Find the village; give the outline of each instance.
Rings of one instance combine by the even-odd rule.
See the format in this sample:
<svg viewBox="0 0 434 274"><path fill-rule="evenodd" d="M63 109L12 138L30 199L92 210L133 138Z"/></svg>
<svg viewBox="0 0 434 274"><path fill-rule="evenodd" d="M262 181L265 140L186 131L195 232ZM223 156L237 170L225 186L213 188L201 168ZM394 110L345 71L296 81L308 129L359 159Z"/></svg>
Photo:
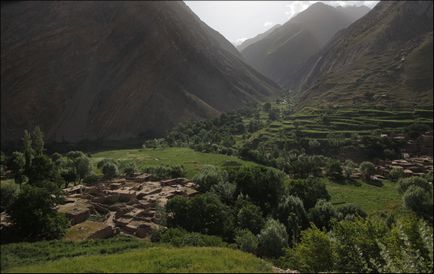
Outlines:
<svg viewBox="0 0 434 274"><path fill-rule="evenodd" d="M91 186L79 185L64 189L65 197L65 203L57 206L57 210L65 215L69 220L72 226L70 230L79 233L81 238L93 239L102 238L107 238L120 233L127 234L143 238L149 236L152 232L160 228L158 222L159 214L158 209L164 207L169 199L177 195L182 195L190 197L197 194L194 183L184 178L179 178L157 181L151 181L151 174L135 174L129 177L115 179L108 181L103 181Z"/></svg>

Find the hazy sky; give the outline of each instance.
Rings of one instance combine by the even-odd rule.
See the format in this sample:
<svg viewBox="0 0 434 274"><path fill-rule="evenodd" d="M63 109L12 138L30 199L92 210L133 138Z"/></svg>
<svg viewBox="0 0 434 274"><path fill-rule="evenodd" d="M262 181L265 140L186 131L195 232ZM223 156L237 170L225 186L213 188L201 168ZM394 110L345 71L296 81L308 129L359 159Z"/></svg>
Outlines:
<svg viewBox="0 0 434 274"><path fill-rule="evenodd" d="M364 5L370 8L376 5L379 1L185 1L186 4L208 25L222 34L231 42L237 44L241 43L245 39L253 37L260 33L264 32L275 24L281 24L285 22L296 14L304 10L312 4L316 2L323 2L332 6Z"/></svg>

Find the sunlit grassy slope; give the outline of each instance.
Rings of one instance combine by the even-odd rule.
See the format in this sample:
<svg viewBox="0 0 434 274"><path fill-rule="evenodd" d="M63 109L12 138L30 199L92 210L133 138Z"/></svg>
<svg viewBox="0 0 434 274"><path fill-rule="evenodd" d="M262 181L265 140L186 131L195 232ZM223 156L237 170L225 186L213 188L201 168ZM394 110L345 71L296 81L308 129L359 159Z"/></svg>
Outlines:
<svg viewBox="0 0 434 274"><path fill-rule="evenodd" d="M7 272L37 272L41 273L54 272L100 272L151 272L156 273L166 272L170 273L177 272L223 272L236 273L245 272L249 273L256 272L271 272L271 265L253 255L236 250L225 248L197 247L176 248L168 247L152 247L139 249L119 254L107 255L82 256L73 258L64 258L43 263L12 268Z"/></svg>

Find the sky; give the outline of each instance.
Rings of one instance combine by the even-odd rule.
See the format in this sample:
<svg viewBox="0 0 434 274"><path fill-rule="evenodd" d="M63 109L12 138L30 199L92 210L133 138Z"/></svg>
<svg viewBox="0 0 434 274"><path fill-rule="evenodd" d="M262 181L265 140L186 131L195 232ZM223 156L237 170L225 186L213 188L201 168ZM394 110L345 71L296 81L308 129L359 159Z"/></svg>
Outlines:
<svg viewBox="0 0 434 274"><path fill-rule="evenodd" d="M373 7L380 1L184 1L206 24L219 32L223 35L231 42L237 45L241 43L245 40L264 32L276 24L283 24L298 13L304 10L312 4L316 2L323 2L331 6L345 6L354 5L359 6L364 5L370 8Z"/></svg>

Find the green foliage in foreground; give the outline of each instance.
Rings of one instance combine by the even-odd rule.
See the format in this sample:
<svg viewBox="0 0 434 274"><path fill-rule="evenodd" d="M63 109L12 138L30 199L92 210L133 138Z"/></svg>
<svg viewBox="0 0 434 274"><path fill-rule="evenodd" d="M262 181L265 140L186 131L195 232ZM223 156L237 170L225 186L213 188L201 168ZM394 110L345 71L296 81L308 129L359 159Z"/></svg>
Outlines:
<svg viewBox="0 0 434 274"><path fill-rule="evenodd" d="M226 248L194 247L177 248L161 247L150 247L150 248L131 251L122 254L89 256L85 257L65 258L52 262L9 269L10 272L114 272L197 272L262 272L271 272L271 266L262 260L250 254L239 251Z"/></svg>

